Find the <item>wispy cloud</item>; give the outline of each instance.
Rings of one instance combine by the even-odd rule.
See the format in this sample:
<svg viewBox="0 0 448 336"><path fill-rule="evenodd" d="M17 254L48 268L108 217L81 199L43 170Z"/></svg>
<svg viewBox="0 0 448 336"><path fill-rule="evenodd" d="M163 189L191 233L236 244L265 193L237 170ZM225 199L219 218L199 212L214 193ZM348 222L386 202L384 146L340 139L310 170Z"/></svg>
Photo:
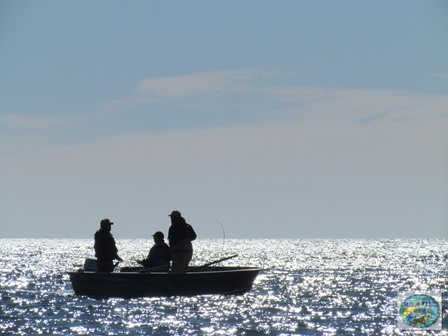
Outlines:
<svg viewBox="0 0 448 336"><path fill-rule="evenodd" d="M249 122L220 125L204 123L202 128L189 127L173 129L169 122L156 132L151 132L141 120L142 114L133 114L124 106L113 113L122 113L124 123L130 118L143 125L139 128L124 127L107 113L90 116L89 130L96 134L87 141L74 141L68 146L61 140L67 137L66 132L49 132L47 128L58 128L78 121L77 117L2 116L0 123L32 128L37 132L19 132L0 143L0 154L4 153L0 170L8 178L4 187L8 209L16 207L11 213L20 213L24 203L11 201L27 195L34 205L41 205L49 215L54 213L54 199L64 199L66 208L56 213L73 211L73 204L85 210L92 219L102 213L127 216L122 220L139 222L138 218L128 219L128 213L135 213L136 203L145 215L141 222L147 223L148 203L154 210L178 205L213 219L214 213L228 207L242 212L238 224L247 222L247 213L256 213L258 221L298 208L303 222L314 222L319 209L327 209L331 217L346 216L357 225L366 219L362 216L382 213L371 222L386 222L393 226L398 219L418 225L430 217L439 216L446 202L446 179L447 119L441 117L448 109L448 97L392 91L333 90L279 84L269 75L254 71L243 76L236 73L210 73L141 81L126 103L138 103L143 111L153 109L149 97L157 95L159 102L157 119L171 109L178 110L171 102L177 99L181 105L185 100L201 102L194 107L208 113L211 104L200 105L205 101L212 101L209 95L226 93L227 109L253 115ZM260 122L259 109L272 115L269 122ZM359 217L351 218L353 209L363 209ZM70 132L81 138L79 129L73 127ZM157 215L148 222L161 223ZM110 207L117 202L125 207ZM241 95L251 99L238 100ZM50 136L42 141L42 134ZM191 89L186 85L195 82Z"/></svg>
<svg viewBox="0 0 448 336"><path fill-rule="evenodd" d="M292 106L297 106L296 112L298 116L305 111L311 121L329 123L339 122L348 123L356 123L360 121L367 122L417 120L440 117L444 111L448 110L448 97L411 93L400 91L373 91L351 90L338 90L299 88L278 88L268 91L274 96L290 101Z"/></svg>
<svg viewBox="0 0 448 336"><path fill-rule="evenodd" d="M262 85L271 78L276 78L281 75L280 71L273 69L243 69L239 70L219 71L206 72L157 78L142 79L136 86L135 92L130 95L113 101L104 102L100 105L104 108L123 108L140 106L148 104L168 102L174 99L190 99L196 97L205 98L216 95L227 96L230 94L240 95L238 94L255 94L259 89L258 85Z"/></svg>
<svg viewBox="0 0 448 336"><path fill-rule="evenodd" d="M160 78L150 78L139 80L132 94L103 104L94 112L88 114L56 116L46 115L0 115L0 128L5 129L27 129L40 131L84 124L94 125L101 128L113 114L115 122L108 122L109 129L105 133L123 132L119 121L138 124L139 131L146 114L152 114L152 121L156 121L158 129L150 129L159 132L170 131L173 118L189 119L187 115L181 115L184 110L191 111L202 129L224 125L295 122L299 122L303 125L325 125L348 124L355 125L371 123L417 121L433 119L446 121L446 112L448 108L448 96L419 94L401 91L345 90L326 89L315 87L304 87L297 84L291 84L291 74L275 69L243 69L239 70L206 72ZM195 122L186 122L185 130ZM128 129L133 129L131 124Z"/></svg>
<svg viewBox="0 0 448 336"><path fill-rule="evenodd" d="M403 121L410 118L431 117L441 115L448 107L448 97L410 93L402 91L344 90L326 89L289 84L279 84L279 79L291 79L291 75L275 69L244 69L240 70L207 72L160 78L151 78L140 80L133 94L102 105L117 110L135 107L145 108L157 104L167 107L184 103L190 106L197 106L196 111L209 109L214 111L206 113L224 113L223 105L228 111L251 114L255 123L258 118L272 120L299 119L311 121L342 122L364 123L385 120ZM218 112L217 105L221 106Z"/></svg>
<svg viewBox="0 0 448 336"><path fill-rule="evenodd" d="M207 72L162 78L153 78L141 80L137 87L138 93L144 93L160 97L181 97L206 94L215 92L243 90L251 86L251 82L267 76L272 76L274 71L269 71L257 69L247 69L243 70Z"/></svg>

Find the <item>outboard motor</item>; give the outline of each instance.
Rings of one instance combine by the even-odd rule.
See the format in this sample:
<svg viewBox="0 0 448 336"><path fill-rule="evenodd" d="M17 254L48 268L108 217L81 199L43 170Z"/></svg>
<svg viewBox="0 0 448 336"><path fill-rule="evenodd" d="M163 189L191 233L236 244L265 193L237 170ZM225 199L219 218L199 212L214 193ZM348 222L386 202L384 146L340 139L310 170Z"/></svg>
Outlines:
<svg viewBox="0 0 448 336"><path fill-rule="evenodd" d="M98 270L96 262L96 259L86 258L84 263L83 270L86 271L97 272Z"/></svg>

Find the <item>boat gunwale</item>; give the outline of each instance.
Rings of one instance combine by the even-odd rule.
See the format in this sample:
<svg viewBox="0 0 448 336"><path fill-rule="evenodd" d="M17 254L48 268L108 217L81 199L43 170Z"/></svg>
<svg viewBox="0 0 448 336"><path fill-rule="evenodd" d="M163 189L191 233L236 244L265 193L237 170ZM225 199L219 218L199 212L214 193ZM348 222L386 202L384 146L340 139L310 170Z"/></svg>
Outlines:
<svg viewBox="0 0 448 336"><path fill-rule="evenodd" d="M202 271L200 270L188 271L184 273L177 273L156 271L150 272L138 272L134 271L124 272L108 272L86 271L82 270L77 272L75 271L67 272L67 274L87 274L110 275L114 276L123 275L143 275L141 276L150 275L164 275L175 276L184 275L207 274L219 274L224 273L247 272L255 272L255 271L259 272L263 269L255 267L228 267L228 269L225 268L217 270L210 270Z"/></svg>

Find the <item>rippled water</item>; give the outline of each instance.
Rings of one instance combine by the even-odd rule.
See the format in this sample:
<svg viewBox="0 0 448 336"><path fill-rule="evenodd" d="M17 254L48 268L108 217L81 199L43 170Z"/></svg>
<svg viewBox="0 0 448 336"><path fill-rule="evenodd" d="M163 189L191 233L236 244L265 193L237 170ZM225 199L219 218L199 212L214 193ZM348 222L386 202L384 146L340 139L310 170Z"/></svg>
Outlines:
<svg viewBox="0 0 448 336"><path fill-rule="evenodd" d="M236 253L240 256L225 262L225 265L255 266L263 268L251 292L238 296L211 296L98 300L74 295L66 272L81 267L85 257L93 257L92 240L0 239L0 333L16 335L44 334L63 335L136 335L398 335L416 334L397 329L397 293L401 291L440 291L446 295L446 257L448 253L448 240L226 240L195 240L194 264L202 264ZM127 260L122 266L136 265L131 260L145 256L151 243L143 240L117 240L120 255ZM448 327L447 298L443 298L444 328ZM448 330L438 331L424 331L419 334L448 335Z"/></svg>

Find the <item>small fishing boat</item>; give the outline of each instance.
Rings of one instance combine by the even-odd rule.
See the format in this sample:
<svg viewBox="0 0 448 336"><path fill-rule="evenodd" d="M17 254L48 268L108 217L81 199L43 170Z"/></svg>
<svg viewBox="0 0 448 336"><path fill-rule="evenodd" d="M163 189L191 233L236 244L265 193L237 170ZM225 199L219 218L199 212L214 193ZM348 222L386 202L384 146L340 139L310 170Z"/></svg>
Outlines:
<svg viewBox="0 0 448 336"><path fill-rule="evenodd" d="M190 267L186 273L170 273L168 269L164 268L125 271L108 273L82 270L68 273L74 290L75 294L98 298L116 297L123 298L170 296L191 296L209 294L240 295L251 290L254 282L260 270L259 268L244 267L210 266L220 261L232 258L228 257L218 261L195 267Z"/></svg>

